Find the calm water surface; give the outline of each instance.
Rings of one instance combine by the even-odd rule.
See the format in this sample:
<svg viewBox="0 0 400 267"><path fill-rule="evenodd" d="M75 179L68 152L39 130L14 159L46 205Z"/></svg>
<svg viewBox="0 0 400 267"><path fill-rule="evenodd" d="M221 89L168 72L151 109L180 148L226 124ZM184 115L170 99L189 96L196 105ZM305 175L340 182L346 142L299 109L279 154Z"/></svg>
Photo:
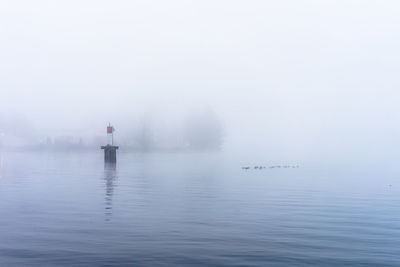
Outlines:
<svg viewBox="0 0 400 267"><path fill-rule="evenodd" d="M95 153L44 153L37 155L33 153L1 153L0 161L0 266L169 266L173 265L284 266L400 266L400 193L399 172L381 166L347 167L324 167L299 163L301 168L250 170L241 170L242 165L264 165L283 164L286 162L239 161L220 153L210 154L120 154L116 168L104 168L102 155L99 151Z"/></svg>

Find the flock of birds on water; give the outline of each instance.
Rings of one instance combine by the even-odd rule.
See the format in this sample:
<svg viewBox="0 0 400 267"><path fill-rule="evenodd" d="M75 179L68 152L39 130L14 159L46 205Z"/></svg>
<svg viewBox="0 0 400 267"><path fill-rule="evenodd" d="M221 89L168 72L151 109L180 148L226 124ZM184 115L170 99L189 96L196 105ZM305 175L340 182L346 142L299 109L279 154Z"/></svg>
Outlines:
<svg viewBox="0 0 400 267"><path fill-rule="evenodd" d="M253 166L255 167L245 166L241 168L245 170L255 169L262 170L262 169L266 169L269 168L267 169L282 168L299 168L299 165L274 165L270 166Z"/></svg>

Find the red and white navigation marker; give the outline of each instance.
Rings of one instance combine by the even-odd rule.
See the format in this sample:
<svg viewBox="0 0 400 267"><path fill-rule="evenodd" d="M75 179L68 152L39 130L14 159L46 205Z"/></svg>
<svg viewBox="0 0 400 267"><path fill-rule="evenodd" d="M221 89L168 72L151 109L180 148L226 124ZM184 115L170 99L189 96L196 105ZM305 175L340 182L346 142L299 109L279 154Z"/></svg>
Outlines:
<svg viewBox="0 0 400 267"><path fill-rule="evenodd" d="M109 126L107 126L107 144L109 145L113 145L113 133L115 129L114 128L114 127L109 124Z"/></svg>

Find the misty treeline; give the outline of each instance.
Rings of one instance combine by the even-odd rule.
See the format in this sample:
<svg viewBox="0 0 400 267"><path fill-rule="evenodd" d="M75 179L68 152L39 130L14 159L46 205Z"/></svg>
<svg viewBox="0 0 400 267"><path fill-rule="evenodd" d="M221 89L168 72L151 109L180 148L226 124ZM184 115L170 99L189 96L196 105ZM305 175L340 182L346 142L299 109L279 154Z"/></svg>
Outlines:
<svg viewBox="0 0 400 267"><path fill-rule="evenodd" d="M208 110L195 112L174 120L168 119L155 118L151 116L143 116L139 118L120 120L113 126L116 128L114 141L116 145L119 145L121 150L146 152L157 151L191 151L218 150L222 147L224 136L224 130L220 118L212 111ZM0 116L0 149L11 149L54 150L81 150L96 149L107 142L105 129L106 122L100 132L80 135L74 134L49 134L46 132L42 132L27 119L23 117L15 116Z"/></svg>

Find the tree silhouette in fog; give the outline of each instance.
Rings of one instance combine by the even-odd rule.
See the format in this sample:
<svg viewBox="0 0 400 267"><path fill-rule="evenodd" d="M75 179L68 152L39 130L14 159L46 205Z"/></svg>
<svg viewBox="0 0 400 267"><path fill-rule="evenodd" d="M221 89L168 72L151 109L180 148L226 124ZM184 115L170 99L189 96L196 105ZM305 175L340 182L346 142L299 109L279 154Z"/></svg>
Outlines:
<svg viewBox="0 0 400 267"><path fill-rule="evenodd" d="M187 147L192 150L216 150L221 148L223 140L223 128L221 123L217 116L213 111L207 110L208 111L199 112L187 117L184 123L184 138L186 142Z"/></svg>
<svg viewBox="0 0 400 267"><path fill-rule="evenodd" d="M154 140L154 135L150 122L146 120L142 120L139 124L134 134L133 141L134 139L134 148L137 150L144 152L150 151L154 149L155 149Z"/></svg>

